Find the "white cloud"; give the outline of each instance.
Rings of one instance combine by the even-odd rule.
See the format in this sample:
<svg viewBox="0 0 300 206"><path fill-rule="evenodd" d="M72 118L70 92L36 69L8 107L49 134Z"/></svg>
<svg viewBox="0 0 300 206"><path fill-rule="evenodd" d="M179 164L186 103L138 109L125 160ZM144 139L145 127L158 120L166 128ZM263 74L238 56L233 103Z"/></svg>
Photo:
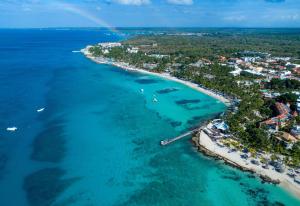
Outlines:
<svg viewBox="0 0 300 206"><path fill-rule="evenodd" d="M264 13L266 14L261 17L266 21L273 22L280 21L285 22L298 21L300 20L300 16L299 14L300 10L298 9L291 9L287 10L277 9L271 9ZM277 15L274 15L275 14Z"/></svg>
<svg viewBox="0 0 300 206"><path fill-rule="evenodd" d="M234 15L230 16L226 16L222 19L226 21L236 22L240 22L246 20L246 17L243 15Z"/></svg>
<svg viewBox="0 0 300 206"><path fill-rule="evenodd" d="M167 2L171 4L184 5L192 5L193 4L193 0L167 0Z"/></svg>
<svg viewBox="0 0 300 206"><path fill-rule="evenodd" d="M299 19L299 14L286 14L288 15L284 15L280 16L280 19L287 21L287 20L290 21L295 21Z"/></svg>
<svg viewBox="0 0 300 206"><path fill-rule="evenodd" d="M150 3L150 0L113 0L113 2L114 2L125 5L138 5L136 6L148 4Z"/></svg>

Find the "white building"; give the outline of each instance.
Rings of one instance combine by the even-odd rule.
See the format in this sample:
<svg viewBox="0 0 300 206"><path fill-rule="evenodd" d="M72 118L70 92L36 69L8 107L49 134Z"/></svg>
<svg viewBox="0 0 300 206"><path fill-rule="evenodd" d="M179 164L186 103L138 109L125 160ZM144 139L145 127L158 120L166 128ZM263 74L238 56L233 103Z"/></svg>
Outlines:
<svg viewBox="0 0 300 206"><path fill-rule="evenodd" d="M242 68L241 70L238 66L234 71L228 72L234 76L239 76L242 70Z"/></svg>
<svg viewBox="0 0 300 206"><path fill-rule="evenodd" d="M130 48L127 48L127 52L130 53L138 53L139 49L140 48L134 47Z"/></svg>
<svg viewBox="0 0 300 206"><path fill-rule="evenodd" d="M103 48L109 48L118 47L122 46L122 44L118 42L107 42L103 43L99 43L98 45L102 47Z"/></svg>

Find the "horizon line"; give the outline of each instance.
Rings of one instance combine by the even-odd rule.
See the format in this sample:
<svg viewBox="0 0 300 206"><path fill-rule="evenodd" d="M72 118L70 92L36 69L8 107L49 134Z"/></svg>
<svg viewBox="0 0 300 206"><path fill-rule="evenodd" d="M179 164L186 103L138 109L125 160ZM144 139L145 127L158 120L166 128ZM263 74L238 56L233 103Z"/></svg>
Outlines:
<svg viewBox="0 0 300 206"><path fill-rule="evenodd" d="M155 29L168 28L173 29L171 28L188 29L196 28L201 29L300 29L300 26L294 27L295 26L283 27L259 27L261 26L254 27L250 27L244 26L246 27L236 26L123 26L109 27L105 27L99 26L101 27L93 26L82 27L74 26L62 26L36 27L1 27L0 25L0 29L87 29L91 28L96 29L104 29L108 30L113 28L115 29L122 28L120 29L132 28L136 29L141 28L151 28Z"/></svg>

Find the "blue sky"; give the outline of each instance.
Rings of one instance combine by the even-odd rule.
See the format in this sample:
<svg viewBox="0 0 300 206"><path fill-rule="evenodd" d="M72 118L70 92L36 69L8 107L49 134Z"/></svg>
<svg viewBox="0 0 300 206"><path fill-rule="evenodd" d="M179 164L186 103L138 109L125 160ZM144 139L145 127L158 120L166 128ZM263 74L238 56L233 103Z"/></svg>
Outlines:
<svg viewBox="0 0 300 206"><path fill-rule="evenodd" d="M10 28L23 27L33 28L40 27L105 27L134 26L136 27L143 26L194 27L192 26L203 27L300 27L300 0L0 0L0 27Z"/></svg>

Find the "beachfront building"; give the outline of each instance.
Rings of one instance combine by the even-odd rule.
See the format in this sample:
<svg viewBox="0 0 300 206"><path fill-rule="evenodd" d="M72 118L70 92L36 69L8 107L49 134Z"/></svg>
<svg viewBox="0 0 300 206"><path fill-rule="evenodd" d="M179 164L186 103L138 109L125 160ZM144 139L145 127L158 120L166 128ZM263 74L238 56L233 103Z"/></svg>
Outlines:
<svg viewBox="0 0 300 206"><path fill-rule="evenodd" d="M105 48L110 49L108 48L118 47L122 46L122 44L118 42L107 42L103 43L99 43L98 45L102 47L103 48Z"/></svg>
<svg viewBox="0 0 300 206"><path fill-rule="evenodd" d="M153 69L157 68L158 65L153 63L144 63L143 66L143 68L150 70L154 70Z"/></svg>
<svg viewBox="0 0 300 206"><path fill-rule="evenodd" d="M229 130L229 126L222 120L220 119L216 119L212 121L212 128L213 128L221 132L225 133Z"/></svg>

